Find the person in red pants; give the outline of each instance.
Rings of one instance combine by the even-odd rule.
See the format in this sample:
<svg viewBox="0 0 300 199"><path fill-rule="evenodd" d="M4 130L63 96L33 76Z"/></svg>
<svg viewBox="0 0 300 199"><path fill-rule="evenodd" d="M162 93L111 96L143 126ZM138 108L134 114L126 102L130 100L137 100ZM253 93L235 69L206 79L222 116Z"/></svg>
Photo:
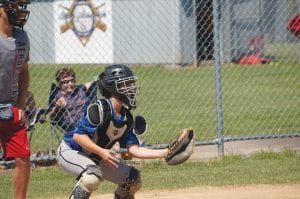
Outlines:
<svg viewBox="0 0 300 199"><path fill-rule="evenodd" d="M15 160L15 166L13 176L14 199L22 199L26 198L30 175L30 149L26 133L25 108L25 103L28 89L29 79L28 63L29 59L29 40L27 34L23 29L23 27L27 20L30 12L27 9L28 0L19 1L15 0L0 0L0 139L3 150L3 157L7 160ZM0 190L2 193L6 190Z"/></svg>

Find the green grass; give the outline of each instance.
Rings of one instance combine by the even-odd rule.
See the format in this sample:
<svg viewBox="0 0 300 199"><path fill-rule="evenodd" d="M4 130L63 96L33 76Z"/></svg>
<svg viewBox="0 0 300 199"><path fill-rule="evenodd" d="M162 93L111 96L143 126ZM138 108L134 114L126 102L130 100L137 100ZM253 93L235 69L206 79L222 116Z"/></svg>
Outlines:
<svg viewBox="0 0 300 199"><path fill-rule="evenodd" d="M226 156L221 159L213 159L206 161L189 161L183 164L176 166L169 166L160 161L128 162L134 165L141 171L143 184L142 190L165 189L172 189L195 186L212 186L235 185L264 184L282 184L287 183L292 184L296 184L300 183L300 155L290 150L286 150L280 153L275 153L271 151L254 153L248 157L240 155L234 155ZM66 198L72 189L75 183L75 178L68 175L59 168L54 167L34 168L32 171L28 195L28 199L48 198L61 197ZM0 184L1 190L6 190L0 192L0 198L12 198L11 171L0 173ZM109 182L103 182L97 193L104 193L113 192L116 186Z"/></svg>
<svg viewBox="0 0 300 199"><path fill-rule="evenodd" d="M300 64L293 62L275 62L269 64L250 66L231 64L223 64L222 69L222 99L224 132L225 136L247 135L251 136L267 134L285 134L295 132L300 132L300 80ZM141 138L148 143L155 144L169 143L181 128L190 127L195 128L197 141L212 140L216 138L216 110L214 66L208 66L195 68L185 67L171 69L159 65L150 67L132 66L133 70L139 78L141 89L137 109L132 113L143 115L148 121L148 132ZM31 89L37 98L37 102L40 107L47 107L50 85L54 78L55 71L60 66L52 65L30 65L31 79ZM103 66L89 65L74 65L73 67L77 74L77 82L81 83L96 79L98 74L104 70ZM51 147L49 143L49 123L36 125L36 129L32 144L33 151Z"/></svg>

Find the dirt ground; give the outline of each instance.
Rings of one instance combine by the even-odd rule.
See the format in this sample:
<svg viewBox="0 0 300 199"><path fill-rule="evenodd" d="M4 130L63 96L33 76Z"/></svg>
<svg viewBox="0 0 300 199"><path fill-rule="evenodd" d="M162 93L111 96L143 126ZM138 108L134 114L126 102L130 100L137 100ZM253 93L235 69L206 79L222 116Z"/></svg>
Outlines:
<svg viewBox="0 0 300 199"><path fill-rule="evenodd" d="M171 190L145 191L141 191L136 194L136 199L300 199L300 184L293 184L291 185L285 184L283 185L262 185L240 186L234 186L212 187L195 187L184 189ZM114 194L105 194L91 197L91 199L112 199Z"/></svg>
<svg viewBox="0 0 300 199"><path fill-rule="evenodd" d="M225 142L224 145L224 155L240 154L244 155L248 155L261 151L267 151L280 152L286 149L290 149L300 154L300 137L295 137L293 138L267 139L255 140L241 141ZM217 145L207 145L205 146L199 146L195 147L194 154L190 157L193 159L198 159L203 160L218 157L218 152Z"/></svg>

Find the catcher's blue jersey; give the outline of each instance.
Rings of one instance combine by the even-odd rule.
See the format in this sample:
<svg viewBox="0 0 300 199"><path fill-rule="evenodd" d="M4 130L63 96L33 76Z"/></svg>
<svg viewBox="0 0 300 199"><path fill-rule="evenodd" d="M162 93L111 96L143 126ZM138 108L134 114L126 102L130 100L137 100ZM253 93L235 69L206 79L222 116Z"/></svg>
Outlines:
<svg viewBox="0 0 300 199"><path fill-rule="evenodd" d="M111 103L110 100L106 100L102 99L97 101L96 104L91 105L91 107L95 107L95 111L90 109L94 109L92 108L88 109L86 114L81 118L75 129L65 134L64 141L70 144L72 149L80 151L83 151L81 147L73 140L74 133L82 134L86 134L90 137L92 141L103 148L109 149L118 141L123 149L128 145L138 145L139 142L136 136L133 132L133 118L131 112L127 109L123 108L121 118L116 115ZM102 123L98 125L91 123L91 117L102 117ZM103 113L98 111L103 109ZM101 108L99 109L99 105Z"/></svg>

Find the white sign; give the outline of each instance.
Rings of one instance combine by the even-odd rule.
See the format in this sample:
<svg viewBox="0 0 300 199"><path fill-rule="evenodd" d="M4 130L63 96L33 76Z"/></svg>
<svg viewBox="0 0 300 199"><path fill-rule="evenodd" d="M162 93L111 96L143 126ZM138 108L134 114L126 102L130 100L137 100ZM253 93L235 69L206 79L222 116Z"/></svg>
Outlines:
<svg viewBox="0 0 300 199"><path fill-rule="evenodd" d="M67 1L54 1L54 8L55 12L54 15L55 43L56 63L83 63L87 64L104 63L112 63L113 61L112 32L111 1L95 0L78 1L74 0L73 2Z"/></svg>

